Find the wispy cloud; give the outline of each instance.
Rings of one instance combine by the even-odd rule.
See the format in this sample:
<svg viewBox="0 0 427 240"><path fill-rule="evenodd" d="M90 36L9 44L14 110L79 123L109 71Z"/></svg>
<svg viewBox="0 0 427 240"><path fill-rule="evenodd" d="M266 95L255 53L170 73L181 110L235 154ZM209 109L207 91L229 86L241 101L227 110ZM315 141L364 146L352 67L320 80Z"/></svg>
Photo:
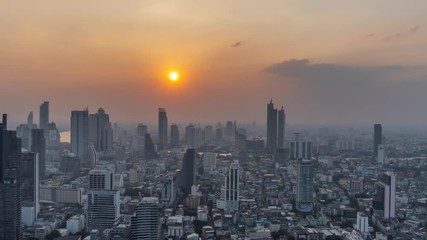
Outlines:
<svg viewBox="0 0 427 240"><path fill-rule="evenodd" d="M239 47L243 45L243 42L241 41L237 41L239 42L235 42L235 43L230 46L232 47Z"/></svg>
<svg viewBox="0 0 427 240"><path fill-rule="evenodd" d="M402 39L410 36L416 34L414 33L418 32L421 27L421 25L416 25L416 26L409 28L407 31L403 32L398 32L387 36L383 38L383 40L388 42L390 41L394 41Z"/></svg>

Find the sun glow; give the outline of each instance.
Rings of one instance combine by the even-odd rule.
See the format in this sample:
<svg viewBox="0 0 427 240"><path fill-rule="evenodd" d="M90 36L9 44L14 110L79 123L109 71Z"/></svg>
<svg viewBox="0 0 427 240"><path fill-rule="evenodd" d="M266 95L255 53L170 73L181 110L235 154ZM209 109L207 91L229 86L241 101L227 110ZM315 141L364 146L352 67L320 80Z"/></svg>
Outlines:
<svg viewBox="0 0 427 240"><path fill-rule="evenodd" d="M171 73L170 71L168 76L170 81L174 82L178 80L179 79L179 75L176 71L172 71Z"/></svg>

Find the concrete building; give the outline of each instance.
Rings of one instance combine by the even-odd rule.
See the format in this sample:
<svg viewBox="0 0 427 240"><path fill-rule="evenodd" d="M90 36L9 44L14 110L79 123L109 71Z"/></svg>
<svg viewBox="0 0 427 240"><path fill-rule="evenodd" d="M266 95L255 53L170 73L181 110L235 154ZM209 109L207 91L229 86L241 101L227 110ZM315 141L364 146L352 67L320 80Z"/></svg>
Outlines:
<svg viewBox="0 0 427 240"><path fill-rule="evenodd" d="M313 195L314 191L313 186L313 176L314 178L313 169L313 165L311 160L307 160L300 158L297 164L297 182L296 191L297 189L296 196L296 208L301 212L311 212L313 209Z"/></svg>
<svg viewBox="0 0 427 240"><path fill-rule="evenodd" d="M81 165L85 167L89 167L94 165L94 163L91 163L89 157L89 114L87 109L82 111L72 111L71 116L71 152L78 156L81 162Z"/></svg>
<svg viewBox="0 0 427 240"><path fill-rule="evenodd" d="M226 176L224 176L224 182L221 188L221 199L217 201L217 208L222 209L228 212L231 211L239 211L239 193L240 171L240 165L238 160L233 160L231 163Z"/></svg>
<svg viewBox="0 0 427 240"><path fill-rule="evenodd" d="M162 149L167 146L167 142L168 136L167 132L168 126L168 121L167 114L165 108L159 108L158 119L158 127L159 145L159 149Z"/></svg>
<svg viewBox="0 0 427 240"><path fill-rule="evenodd" d="M159 202L158 198L154 197L144 197L139 204L136 209L136 214L132 218L131 226L131 230L132 234L131 239L136 240L144 239L145 240L158 240L160 235Z"/></svg>

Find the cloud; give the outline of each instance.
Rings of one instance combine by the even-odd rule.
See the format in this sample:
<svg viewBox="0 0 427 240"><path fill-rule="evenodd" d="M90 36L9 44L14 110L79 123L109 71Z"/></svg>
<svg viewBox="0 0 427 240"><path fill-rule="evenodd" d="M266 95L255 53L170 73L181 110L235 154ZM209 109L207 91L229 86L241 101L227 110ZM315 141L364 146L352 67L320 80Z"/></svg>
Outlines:
<svg viewBox="0 0 427 240"><path fill-rule="evenodd" d="M400 32L389 35L383 38L383 41L392 41L399 40L404 38L409 37L417 32L421 27L421 25L417 25L417 26L412 27L407 30L406 32L402 33L400 33Z"/></svg>
<svg viewBox="0 0 427 240"><path fill-rule="evenodd" d="M409 33L416 33L421 27L421 25L418 25L409 29Z"/></svg>
<svg viewBox="0 0 427 240"><path fill-rule="evenodd" d="M243 42L241 41L237 41L239 42L235 42L235 43L230 46L232 47L239 47L243 45Z"/></svg>
<svg viewBox="0 0 427 240"><path fill-rule="evenodd" d="M311 81L334 82L367 81L367 80L382 79L386 78L392 74L401 73L408 70L420 69L420 66L414 66L394 65L371 67L353 66L330 64L313 64L307 59L293 59L289 60L286 60L282 62L263 69L263 72L274 74L283 77L301 79Z"/></svg>

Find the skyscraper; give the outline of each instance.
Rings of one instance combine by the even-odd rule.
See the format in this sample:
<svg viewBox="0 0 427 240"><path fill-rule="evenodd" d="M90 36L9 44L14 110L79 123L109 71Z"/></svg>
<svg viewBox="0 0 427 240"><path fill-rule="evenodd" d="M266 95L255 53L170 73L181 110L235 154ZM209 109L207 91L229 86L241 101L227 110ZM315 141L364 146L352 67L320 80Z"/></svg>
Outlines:
<svg viewBox="0 0 427 240"><path fill-rule="evenodd" d="M374 144L373 149L374 147L374 156L377 157L378 155L378 145L382 144L382 138L383 140L382 133L382 125L380 124L374 124Z"/></svg>
<svg viewBox="0 0 427 240"><path fill-rule="evenodd" d="M186 144L191 147L195 147L196 143L196 127L195 129L194 125L191 124L186 127Z"/></svg>
<svg viewBox="0 0 427 240"><path fill-rule="evenodd" d="M17 240L22 239L21 224L21 199L20 172L21 150L21 143L20 139L16 137L16 131L7 131L7 115L4 114L2 124L0 124L0 239Z"/></svg>
<svg viewBox="0 0 427 240"><path fill-rule="evenodd" d="M171 125L171 129L170 146L173 147L178 147L179 145L179 130L177 125L176 124L172 124L174 125Z"/></svg>
<svg viewBox="0 0 427 240"><path fill-rule="evenodd" d="M137 136L144 137L147 132L147 128L148 130L147 126L141 123L140 122L137 126Z"/></svg>
<svg viewBox="0 0 427 240"><path fill-rule="evenodd" d="M32 226L36 220L37 216L40 211L39 196L39 186L40 182L39 171L39 165L37 153L29 152L22 153L21 172L21 179L22 207L22 222L27 226Z"/></svg>
<svg viewBox="0 0 427 240"><path fill-rule="evenodd" d="M237 211L239 208L239 189L240 169L240 165L238 160L233 160L231 163L226 176L224 176L224 181L221 188L221 197L220 201L217 201L217 207L224 210L229 211Z"/></svg>
<svg viewBox="0 0 427 240"><path fill-rule="evenodd" d="M271 102L267 104L267 147L266 145L267 150L271 151L272 153L277 147L277 120L277 109L275 109L272 100L269 101Z"/></svg>
<svg viewBox="0 0 427 240"><path fill-rule="evenodd" d="M144 197L139 204L136 209L136 214L131 219L131 240L159 240L160 229L161 223L160 225L159 208L159 201L157 197Z"/></svg>
<svg viewBox="0 0 427 240"><path fill-rule="evenodd" d="M93 165L89 159L89 118L88 109L81 111L72 111L71 116L71 152L77 155L80 159L82 166L88 167Z"/></svg>
<svg viewBox="0 0 427 240"><path fill-rule="evenodd" d="M159 148L159 149L163 149L167 144L167 135L168 121L166 112L165 108L159 108L158 123Z"/></svg>
<svg viewBox="0 0 427 240"><path fill-rule="evenodd" d="M299 135L299 133L295 133L295 140L291 142L290 141L289 154L289 159L291 160L295 160L299 158L301 158L309 160L312 158L312 146L311 142L305 141L301 141Z"/></svg>
<svg viewBox="0 0 427 240"><path fill-rule="evenodd" d="M109 115L104 112L106 111L102 108L99 108L96 114L89 114L89 142L94 145L97 151L111 151L112 149L113 135L113 131L112 126L109 119Z"/></svg>
<svg viewBox="0 0 427 240"><path fill-rule="evenodd" d="M195 184L196 180L195 158L195 150L190 148L191 149L187 149L185 154L184 155L182 168L177 177L177 184L185 194L187 194L191 193L191 186Z"/></svg>
<svg viewBox="0 0 427 240"><path fill-rule="evenodd" d="M277 147L282 149L285 148L285 133L286 115L283 106L282 107L280 111L279 109L278 116L278 145Z"/></svg>
<svg viewBox="0 0 427 240"><path fill-rule="evenodd" d="M113 227L114 221L119 217L120 213L120 194L118 190L113 190L113 175L111 171L107 170L91 170L89 173L89 181L88 202L88 206L86 212L86 230L89 232L94 229L100 230L101 231Z"/></svg>
<svg viewBox="0 0 427 240"><path fill-rule="evenodd" d="M396 204L396 176L394 172L385 172L382 176L377 184L377 194L374 200L374 208L383 212L383 218L386 219L395 218L396 216L395 212Z"/></svg>
<svg viewBox="0 0 427 240"><path fill-rule="evenodd" d="M39 128L44 130L45 132L45 136L49 135L48 134L49 116L49 103L47 100L40 105L39 118Z"/></svg>
<svg viewBox="0 0 427 240"><path fill-rule="evenodd" d="M40 179L44 179L46 175L46 139L44 135L45 131L42 129L32 129L32 140L31 151L38 154L39 169L40 175Z"/></svg>
<svg viewBox="0 0 427 240"><path fill-rule="evenodd" d="M147 159L157 159L158 157L158 155L153 141L150 134L148 132L146 135L145 133L144 144L144 158Z"/></svg>
<svg viewBox="0 0 427 240"><path fill-rule="evenodd" d="M297 165L297 183L296 204L296 208L301 212L308 212L312 211L313 207L313 191L314 193L313 184L313 168L312 161L299 158Z"/></svg>

